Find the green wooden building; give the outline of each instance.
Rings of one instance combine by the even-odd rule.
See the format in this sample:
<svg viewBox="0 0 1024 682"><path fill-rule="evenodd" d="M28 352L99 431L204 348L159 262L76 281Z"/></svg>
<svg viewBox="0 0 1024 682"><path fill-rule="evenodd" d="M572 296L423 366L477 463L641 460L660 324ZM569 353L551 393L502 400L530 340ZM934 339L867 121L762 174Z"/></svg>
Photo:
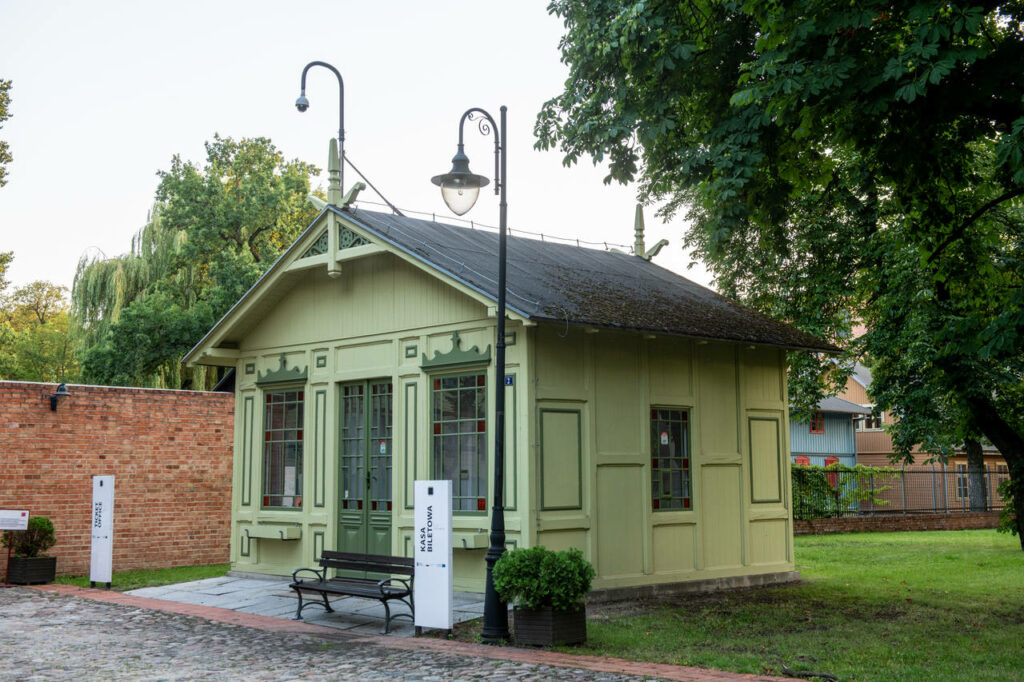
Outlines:
<svg viewBox="0 0 1024 682"><path fill-rule="evenodd" d="M495 377L497 233L349 207L332 188L330 202L302 235L185 358L189 363L233 368L237 376L231 562L236 571L283 575L314 562L321 549L413 555L413 481L432 478L453 480L456 589L482 592L489 523L495 389L506 391L506 526L509 546L580 547L598 571L594 589L635 588L664 589L670 584L709 579L725 585L771 582L794 577L785 356L789 349L831 350L828 345L659 267L641 257L515 237L508 238L507 377Z"/></svg>

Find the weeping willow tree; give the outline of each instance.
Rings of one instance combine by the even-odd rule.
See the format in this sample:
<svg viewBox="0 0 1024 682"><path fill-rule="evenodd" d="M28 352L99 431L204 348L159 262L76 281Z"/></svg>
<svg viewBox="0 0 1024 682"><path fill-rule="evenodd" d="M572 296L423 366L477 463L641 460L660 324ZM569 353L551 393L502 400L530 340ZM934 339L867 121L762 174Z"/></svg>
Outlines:
<svg viewBox="0 0 1024 682"><path fill-rule="evenodd" d="M72 295L73 321L85 379L94 383L158 387L211 387L217 377L213 370L183 368L180 357L224 314L314 217L315 211L304 201L310 190L309 177L319 171L313 166L296 160L287 161L267 138L234 140L217 136L206 144L207 162L202 168L175 155L169 170L162 172L154 206L145 225L133 236L128 253L113 258L85 256L78 264Z"/></svg>
<svg viewBox="0 0 1024 682"><path fill-rule="evenodd" d="M79 352L84 356L93 353L87 379L98 381L114 379L98 371L96 360L101 357L101 350L112 334L126 331L120 323L124 309L158 291L166 291L171 284L171 301L186 309L192 307L199 298L198 282L194 275L195 269L181 259L182 247L188 236L187 231L168 226L161 216L161 204L156 203L146 223L132 238L129 252L111 259L101 255L83 256L77 266L72 295L73 320ZM158 387L178 387L191 378L198 386L207 383L202 369L186 375L177 358L165 357L146 374L134 376L131 381L115 382Z"/></svg>

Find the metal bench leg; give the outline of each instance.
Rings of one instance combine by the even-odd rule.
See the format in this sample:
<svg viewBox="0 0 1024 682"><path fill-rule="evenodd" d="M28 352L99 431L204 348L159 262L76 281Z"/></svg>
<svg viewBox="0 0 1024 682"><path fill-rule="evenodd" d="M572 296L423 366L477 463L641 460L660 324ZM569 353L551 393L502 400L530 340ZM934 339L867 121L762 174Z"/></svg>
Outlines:
<svg viewBox="0 0 1024 682"><path fill-rule="evenodd" d="M383 634L389 634L389 629L391 617L389 605L387 600L381 600L384 605L386 614L385 628Z"/></svg>
<svg viewBox="0 0 1024 682"><path fill-rule="evenodd" d="M298 602L296 616L292 619L297 620L302 620L301 612L305 606L314 605L316 602L309 602L303 605L303 592L300 590L295 590L298 596ZM323 604L327 612L332 612L334 611L329 602L326 592L320 592L323 602Z"/></svg>

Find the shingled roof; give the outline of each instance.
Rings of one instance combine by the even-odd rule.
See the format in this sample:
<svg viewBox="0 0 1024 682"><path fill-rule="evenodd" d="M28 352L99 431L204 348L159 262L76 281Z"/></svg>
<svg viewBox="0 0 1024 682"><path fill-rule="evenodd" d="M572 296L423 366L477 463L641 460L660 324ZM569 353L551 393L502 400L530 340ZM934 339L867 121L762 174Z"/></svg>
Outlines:
<svg viewBox="0 0 1024 682"><path fill-rule="evenodd" d="M838 352L836 347L712 291L642 258L625 254L527 238L510 236L507 243L507 306L520 315L534 321L749 343L825 352ZM381 240L492 299L497 301L498 234L489 230L464 228L438 222L359 209L329 208Z"/></svg>

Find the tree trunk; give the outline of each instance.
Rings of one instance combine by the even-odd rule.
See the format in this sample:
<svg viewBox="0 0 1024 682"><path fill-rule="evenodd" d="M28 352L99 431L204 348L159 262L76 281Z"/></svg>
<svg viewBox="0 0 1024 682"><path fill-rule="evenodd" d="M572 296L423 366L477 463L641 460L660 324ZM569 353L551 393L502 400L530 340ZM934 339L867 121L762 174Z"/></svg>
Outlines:
<svg viewBox="0 0 1024 682"><path fill-rule="evenodd" d="M988 499L986 485L983 453L981 443L973 438L966 438L965 443L967 462L970 511L986 511L988 507Z"/></svg>
<svg viewBox="0 0 1024 682"><path fill-rule="evenodd" d="M1024 551L1024 437L1000 416L991 400L986 396L975 396L967 399L967 403L979 429L993 444L1000 452L1008 465L1014 502L1015 524L1022 551Z"/></svg>

